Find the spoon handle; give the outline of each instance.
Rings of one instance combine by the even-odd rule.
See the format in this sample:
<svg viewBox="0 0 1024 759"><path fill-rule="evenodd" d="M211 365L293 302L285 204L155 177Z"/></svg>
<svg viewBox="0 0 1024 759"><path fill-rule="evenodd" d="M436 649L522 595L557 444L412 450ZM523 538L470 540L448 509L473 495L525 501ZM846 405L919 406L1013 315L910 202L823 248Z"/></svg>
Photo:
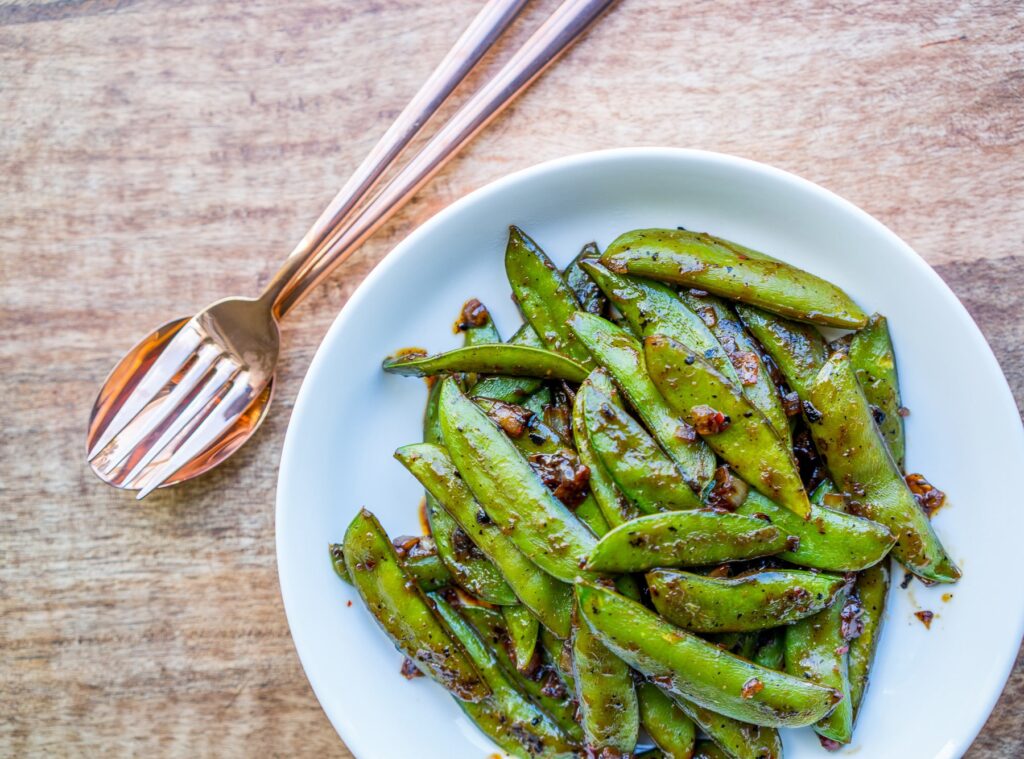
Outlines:
<svg viewBox="0 0 1024 759"><path fill-rule="evenodd" d="M273 300L266 294L262 297L271 302L275 316L281 318L381 226L428 181L466 144L524 90L616 0L565 0L492 79L482 86L386 186L352 220L342 223L322 246L293 258L303 260L291 272L286 283L277 289ZM277 277L283 276L290 267L287 263Z"/></svg>

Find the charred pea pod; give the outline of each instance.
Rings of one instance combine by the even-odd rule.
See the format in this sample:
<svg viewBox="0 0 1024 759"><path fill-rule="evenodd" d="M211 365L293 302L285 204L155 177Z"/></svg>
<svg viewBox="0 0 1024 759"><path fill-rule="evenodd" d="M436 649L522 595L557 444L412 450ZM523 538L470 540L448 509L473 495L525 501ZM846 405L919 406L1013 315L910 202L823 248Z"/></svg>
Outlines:
<svg viewBox="0 0 1024 759"><path fill-rule="evenodd" d="M700 507L697 495L711 479L715 468L714 453L697 437L692 428L680 419L667 404L648 375L641 343L619 327L599 317L579 312L568 322L572 329L591 352L597 362L607 370L653 436L673 461L694 492L694 507Z"/></svg>
<svg viewBox="0 0 1024 759"><path fill-rule="evenodd" d="M672 696L673 700L691 719L711 741L711 746L718 749L719 753L710 756L723 756L729 759L782 759L783 749L780 735L775 728L754 725L727 717L676 696ZM708 740L698 742L694 756L698 756L696 750L708 751Z"/></svg>
<svg viewBox="0 0 1024 759"><path fill-rule="evenodd" d="M592 368L592 360L589 353L567 326L567 321L580 307L575 295L563 279L560 273L540 247L519 228L511 226L505 257L506 273L515 298L526 320L533 328L547 348L568 358L588 368Z"/></svg>
<svg viewBox="0 0 1024 759"><path fill-rule="evenodd" d="M759 642L752 661L770 669L780 670L784 668L785 635L784 629L780 628L767 631Z"/></svg>
<svg viewBox="0 0 1024 759"><path fill-rule="evenodd" d="M586 268L585 264L592 261L596 261L601 255L595 242L590 242L585 245L566 269L563 275L566 283L573 292L582 309L587 312L599 315L603 313L607 301L601 289Z"/></svg>
<svg viewBox="0 0 1024 759"><path fill-rule="evenodd" d="M763 347L775 363L791 389L802 398L806 398L806 390L824 364L828 354L826 344L820 333L813 326L797 323L760 309L736 303L735 309L744 324Z"/></svg>
<svg viewBox="0 0 1024 759"><path fill-rule="evenodd" d="M579 364L547 349L507 344L481 344L459 348L433 356L417 357L406 354L386 359L382 365L384 372L420 377L457 373L470 373L550 379L563 379L573 382L581 382L589 372Z"/></svg>
<svg viewBox="0 0 1024 759"><path fill-rule="evenodd" d="M426 592L437 590L453 583L452 577L444 563L437 554L436 547L430 538L414 538L418 543L401 558L403 568L420 588ZM341 580L351 584L344 558L344 549L342 544L329 544L329 552L333 568Z"/></svg>
<svg viewBox="0 0 1024 759"><path fill-rule="evenodd" d="M489 696L491 691L461 645L453 639L429 602L408 573L403 570L391 542L375 517L363 508L347 527L343 543L346 568L355 588L373 617L399 650L405 654L419 670L438 682L462 701L478 702Z"/></svg>
<svg viewBox="0 0 1024 759"><path fill-rule="evenodd" d="M892 555L920 578L936 582L955 582L960 576L959 570L945 552L925 513L918 505L874 422L870 406L856 378L848 356L834 352L807 391L807 400L811 405L806 411L812 437L832 480L840 490L849 495L847 510L885 524L897 536Z"/></svg>
<svg viewBox="0 0 1024 759"><path fill-rule="evenodd" d="M896 361L886 318L875 313L869 319L867 325L852 336L849 348L850 361L866 397L876 412L876 421L901 472L904 468L905 446L904 429Z"/></svg>
<svg viewBox="0 0 1024 759"><path fill-rule="evenodd" d="M528 608L545 627L561 638L569 638L571 622L572 596L569 586L555 579L531 562L484 512L462 479L445 449L432 443L403 446L396 451L395 456L443 506L480 550L499 570L516 599Z"/></svg>
<svg viewBox="0 0 1024 759"><path fill-rule="evenodd" d="M575 586L579 613L607 647L630 665L671 693L731 718L769 727L797 727L815 723L831 711L841 696L833 689L812 684L780 672L766 669L728 653L696 636L670 624L642 605L606 588L581 582Z"/></svg>
<svg viewBox="0 0 1024 759"><path fill-rule="evenodd" d="M450 378L442 382L439 413L443 434L449 453L459 472L487 515L503 529L522 552L542 569L558 579L571 583L578 575L593 575L580 569L582 560L595 545L594 536L546 487L502 430L479 408L462 393Z"/></svg>
<svg viewBox="0 0 1024 759"><path fill-rule="evenodd" d="M777 528L758 518L707 510L665 512L640 517L612 530L600 539L587 558L586 568L599 572L638 572L660 567L705 566L775 554L786 548L789 538Z"/></svg>
<svg viewBox="0 0 1024 759"><path fill-rule="evenodd" d="M600 261L613 272L631 274L701 289L720 296L750 304L800 321L852 329L862 327L868 318L846 293L832 283L796 267L705 233L664 229L639 229L620 235L605 251Z"/></svg>
<svg viewBox="0 0 1024 759"><path fill-rule="evenodd" d="M542 385L539 379L523 377L492 376L480 379L472 390L473 397L481 397L515 403L522 403ZM539 348L543 348L543 343L529 324L523 324L509 339L508 344Z"/></svg>
<svg viewBox="0 0 1024 759"><path fill-rule="evenodd" d="M512 653L516 668L521 671L528 669L533 659L538 637L539 623L537 619L525 606L519 605L501 607L501 611L512 646Z"/></svg>
<svg viewBox="0 0 1024 759"><path fill-rule="evenodd" d="M641 724L659 749L670 759L689 757L694 749L696 728L694 724L678 706L654 685L648 682L644 682L636 684L636 690Z"/></svg>
<svg viewBox="0 0 1024 759"><path fill-rule="evenodd" d="M439 595L433 593L431 598L448 628L467 652L493 694L490 698L509 723L501 732L505 742L514 746L513 753L525 759L532 757L574 757L579 746L570 739L558 724L522 691L500 665L495 654L484 642L465 618Z"/></svg>
<svg viewBox="0 0 1024 759"><path fill-rule="evenodd" d="M735 371L740 388L749 401L764 414L779 435L787 444L791 444L789 420L783 408L780 396L768 369L762 360L757 347L736 314L728 304L715 296L707 295L697 296L691 291L683 291L680 295L681 300L701 318L721 344ZM680 339L684 344L688 344L685 339ZM699 350L701 345L692 346Z"/></svg>
<svg viewBox="0 0 1024 759"><path fill-rule="evenodd" d="M693 492L674 464L638 422L609 397L590 385L584 384L578 391L584 417L575 419L576 424L584 427L591 446L619 489L639 511L648 514L666 510L693 508Z"/></svg>
<svg viewBox="0 0 1024 759"><path fill-rule="evenodd" d="M616 756L632 755L636 746L639 726L639 714L632 673L626 663L611 652L586 624L576 618L573 625L572 646L573 675L587 750L598 757L602 752Z"/></svg>
<svg viewBox="0 0 1024 759"><path fill-rule="evenodd" d="M647 367L655 384L671 407L694 425L707 443L752 487L777 503L804 517L810 512L810 503L790 447L775 431L768 420L741 392L688 347L670 338L655 335L645 339L644 344Z"/></svg>
<svg viewBox="0 0 1024 759"><path fill-rule="evenodd" d="M878 563L891 551L896 539L887 527L871 520L848 514L812 503L809 517L805 519L754 492L750 492L736 513L765 519L785 534L796 538L792 547L778 554L779 558L801 566L836 572L858 571Z"/></svg>
<svg viewBox="0 0 1024 759"><path fill-rule="evenodd" d="M848 743L852 737L853 715L848 670L847 641L844 636L843 612L849 593L846 586L832 607L788 626L785 639L785 670L793 676L815 684L834 689L842 694L842 699L831 713L815 724L814 729L819 735L840 743Z"/></svg>
<svg viewBox="0 0 1024 759"><path fill-rule="evenodd" d="M653 604L661 616L680 627L697 633L746 632L760 630L791 623L815 614L831 605L846 585L844 577L801 570L777 569L747 573L736 577L709 577L677 570L655 569L646 575Z"/></svg>
<svg viewBox="0 0 1024 759"><path fill-rule="evenodd" d="M868 686L870 671L881 634L890 579L890 569L884 562L876 565L858 574L854 588L854 594L860 609L858 624L860 630L859 635L850 641L849 662L850 693L855 719Z"/></svg>

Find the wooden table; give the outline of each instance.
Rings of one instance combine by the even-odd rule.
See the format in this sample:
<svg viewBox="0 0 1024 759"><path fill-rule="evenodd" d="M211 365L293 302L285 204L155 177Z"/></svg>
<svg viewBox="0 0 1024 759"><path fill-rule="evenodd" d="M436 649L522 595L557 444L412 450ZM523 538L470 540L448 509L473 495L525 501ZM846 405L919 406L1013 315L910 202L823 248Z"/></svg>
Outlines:
<svg viewBox="0 0 1024 759"><path fill-rule="evenodd" d="M515 169L569 153L625 145L693 146L751 157L793 171L838 192L885 222L919 251L963 299L993 346L1020 404L1024 397L1024 253L1024 6L1013 0L982 2L693 2L626 0L288 321L276 407L258 437L219 472L138 503L96 481L83 462L84 429L94 394L115 359L150 327L225 295L254 293L456 37L479 0L293 0L0 0L0 266L3 433L0 452L0 640L0 755L348 756L312 695L292 646L280 601L274 556L273 507L277 460L293 400L319 339L366 272L415 227L460 196ZM974 758L1024 756L1024 662L1020 661L1001 701L969 755ZM540 0L511 35L520 40L554 4Z"/></svg>

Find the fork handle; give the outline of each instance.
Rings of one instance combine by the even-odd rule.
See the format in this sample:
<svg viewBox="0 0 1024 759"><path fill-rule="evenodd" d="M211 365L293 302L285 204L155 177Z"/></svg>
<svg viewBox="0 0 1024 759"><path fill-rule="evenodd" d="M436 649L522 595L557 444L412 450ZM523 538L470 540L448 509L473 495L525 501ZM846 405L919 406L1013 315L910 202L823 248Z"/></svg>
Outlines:
<svg viewBox="0 0 1024 759"><path fill-rule="evenodd" d="M482 86L388 184L350 221L340 225L323 245L300 256L303 260L272 299L274 317L281 318L380 227L466 144L524 90L616 0L565 0L492 79ZM279 276L289 267L287 263Z"/></svg>

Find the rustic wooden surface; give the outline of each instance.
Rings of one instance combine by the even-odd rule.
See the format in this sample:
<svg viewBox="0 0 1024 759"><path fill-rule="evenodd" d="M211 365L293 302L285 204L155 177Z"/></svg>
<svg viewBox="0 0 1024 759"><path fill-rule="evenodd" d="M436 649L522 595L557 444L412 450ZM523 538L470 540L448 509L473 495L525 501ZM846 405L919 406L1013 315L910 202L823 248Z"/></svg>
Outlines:
<svg viewBox="0 0 1024 759"><path fill-rule="evenodd" d="M1024 398L1024 171L1024 6L1014 0L979 2L788 2L627 0L288 321L276 408L256 440L218 473L137 504L94 480L82 460L86 418L97 387L116 358L151 326L227 294L253 294L451 43L478 0L181 0L0 0L0 345L3 436L0 442L0 755L349 756L325 719L300 669L282 612L274 558L273 503L277 462L293 399L315 348L336 313L372 265L422 221L467 192L514 169L579 151L636 144L693 146L753 157L811 178L868 210L912 243L962 298L991 342L1020 404ZM1024 756L1024 662L1019 662L1002 700L969 755L973 758ZM519 40L553 4L540 0L511 35Z"/></svg>

